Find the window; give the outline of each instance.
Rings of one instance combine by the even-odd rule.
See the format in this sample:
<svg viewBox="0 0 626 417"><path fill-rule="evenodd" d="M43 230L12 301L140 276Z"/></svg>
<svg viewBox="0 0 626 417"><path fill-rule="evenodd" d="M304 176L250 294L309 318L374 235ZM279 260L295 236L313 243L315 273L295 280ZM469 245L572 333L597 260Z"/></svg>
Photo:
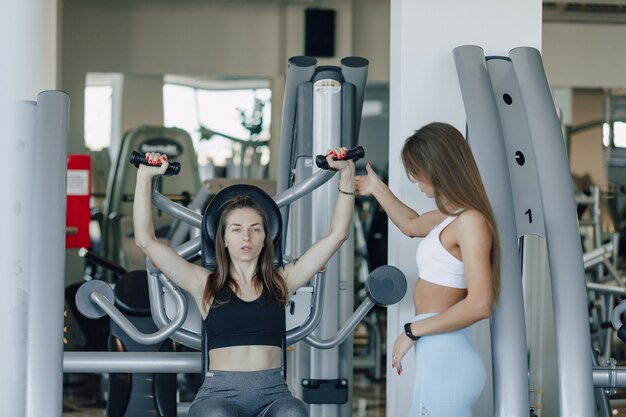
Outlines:
<svg viewBox="0 0 626 417"><path fill-rule="evenodd" d="M166 81L163 92L164 100L164 121L166 126L179 127L189 132L192 137L198 157L202 180L215 176L214 167L227 172L222 175L235 178L266 178L270 155L268 143L270 135L271 105L271 91L268 86L250 87L237 87L237 81L211 82L212 87L200 87L174 83Z"/></svg>
<svg viewBox="0 0 626 417"><path fill-rule="evenodd" d="M99 151L110 146L111 142L112 108L112 92L113 90L111 85L87 85L85 89L84 137L86 147L93 151Z"/></svg>
<svg viewBox="0 0 626 417"><path fill-rule="evenodd" d="M621 148L626 148L626 123L622 122L613 122L613 134L614 146ZM605 147L608 147L610 142L609 137L610 134L609 129L609 124L604 122L603 127L603 143Z"/></svg>

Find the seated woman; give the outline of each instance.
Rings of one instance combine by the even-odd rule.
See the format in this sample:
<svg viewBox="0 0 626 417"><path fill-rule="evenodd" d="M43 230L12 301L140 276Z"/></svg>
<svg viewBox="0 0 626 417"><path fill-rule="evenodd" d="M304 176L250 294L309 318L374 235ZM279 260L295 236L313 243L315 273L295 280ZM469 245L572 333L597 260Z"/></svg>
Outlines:
<svg viewBox="0 0 626 417"><path fill-rule="evenodd" d="M219 221L215 249L218 268L212 271L187 261L155 237L151 204L151 177L165 173L168 166L167 157L158 153L147 153L146 158L153 166L161 162L161 167L140 165L138 170L133 211L133 218L136 243L158 268L175 283L193 296L201 313L208 337L209 370L201 387L189 410L189 417L271 416L292 417L308 416L305 404L292 396L280 371L282 342L286 331L284 308L290 295L309 281L332 256L349 236L354 203L353 181L354 177L354 162L341 160L348 151L344 147L328 152L327 160L330 167L340 171L339 193L329 232L298 258L282 267L275 268L273 262L273 247L264 211L249 196L240 196L226 203Z"/></svg>

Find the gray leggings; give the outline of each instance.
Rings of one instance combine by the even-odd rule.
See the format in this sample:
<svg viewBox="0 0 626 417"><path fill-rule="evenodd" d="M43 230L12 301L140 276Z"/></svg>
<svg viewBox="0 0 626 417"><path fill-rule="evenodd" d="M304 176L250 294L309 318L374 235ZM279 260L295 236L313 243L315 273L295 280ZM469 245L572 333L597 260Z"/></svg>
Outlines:
<svg viewBox="0 0 626 417"><path fill-rule="evenodd" d="M188 417L308 417L307 409L303 402L292 396L279 369L271 369L259 371L244 372L230 371L211 371L207 372L204 383L200 388L189 410Z"/></svg>

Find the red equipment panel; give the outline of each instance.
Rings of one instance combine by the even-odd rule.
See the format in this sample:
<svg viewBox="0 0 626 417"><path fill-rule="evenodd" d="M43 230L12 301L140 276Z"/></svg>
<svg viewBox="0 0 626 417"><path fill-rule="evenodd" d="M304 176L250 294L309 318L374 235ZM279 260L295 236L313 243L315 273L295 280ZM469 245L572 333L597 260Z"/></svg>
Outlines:
<svg viewBox="0 0 626 417"><path fill-rule="evenodd" d="M67 187L66 230L66 248L71 248L90 247L89 225L90 221L91 177L91 159L90 155L71 154L68 158Z"/></svg>

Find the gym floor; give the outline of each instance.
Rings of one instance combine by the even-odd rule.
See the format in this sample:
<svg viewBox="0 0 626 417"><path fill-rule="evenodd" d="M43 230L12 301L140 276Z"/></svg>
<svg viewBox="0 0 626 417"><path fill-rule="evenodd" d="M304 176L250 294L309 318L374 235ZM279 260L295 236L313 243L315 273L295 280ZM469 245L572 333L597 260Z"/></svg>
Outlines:
<svg viewBox="0 0 626 417"><path fill-rule="evenodd" d="M92 375L84 375L79 377L74 381L66 377L64 392L63 417L103 417L104 413L104 404L100 403L96 400L99 382L96 376ZM353 417L384 417L386 409L385 394L386 385L384 381L378 382L373 382L362 373L356 373L354 378L353 413Z"/></svg>
<svg viewBox="0 0 626 417"><path fill-rule="evenodd" d="M373 382L362 373L355 374L354 384L353 417L385 417L386 408L385 393L386 385L384 380L380 382ZM104 413L104 404L98 403L95 399L95 392L97 392L97 379L92 378L80 383L80 388L66 388L64 391L64 404L63 417L103 417ZM613 416L626 416L626 392L618 394L619 399L613 400ZM66 386L72 384L66 382Z"/></svg>

